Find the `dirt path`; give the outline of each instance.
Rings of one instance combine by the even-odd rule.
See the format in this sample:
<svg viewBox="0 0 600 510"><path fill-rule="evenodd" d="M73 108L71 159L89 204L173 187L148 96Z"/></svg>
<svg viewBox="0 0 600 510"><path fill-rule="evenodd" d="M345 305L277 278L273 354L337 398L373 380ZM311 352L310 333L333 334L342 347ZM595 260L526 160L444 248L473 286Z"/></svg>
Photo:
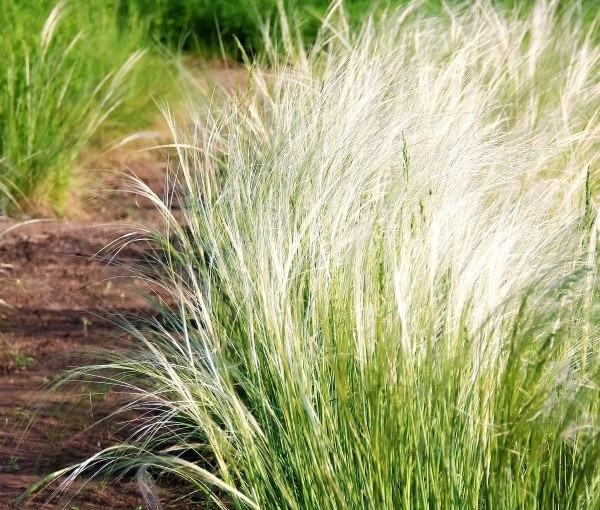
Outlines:
<svg viewBox="0 0 600 510"><path fill-rule="evenodd" d="M11 508L15 497L43 475L76 462L115 442L125 433L115 420L108 420L89 430L85 430L110 412L118 402L110 391L93 395L98 390L83 386L57 392L50 397L44 386L67 368L90 361L89 353L98 348L121 349L130 341L114 323L114 316L140 316L153 313L142 296L154 290L133 276L132 269L142 263L147 246L133 245L120 252L111 265L102 251L109 242L131 229L127 224L133 220L152 221L153 207L121 192L123 181L116 173L103 180L103 193L89 204L96 221L45 221L20 225L6 221L0 224L0 231L7 230L0 241L0 509ZM56 498L46 504L50 491L23 504L21 508L118 509L140 509L145 507L133 482L122 481L116 484L93 483L71 500ZM141 154L125 164L160 194L163 184L164 169L159 155ZM35 420L26 432L25 427L32 417L32 404L42 402ZM165 501L175 499L172 486L170 491L162 493ZM169 508L186 508L180 499ZM124 162L109 161L113 168Z"/></svg>
<svg viewBox="0 0 600 510"><path fill-rule="evenodd" d="M44 221L20 225L7 220L0 220L0 315L0 510L15 507L14 499L44 475L88 457L101 449L126 437L126 427L110 418L91 428L118 406L118 397L110 391L81 385L49 394L46 387L67 368L89 364L98 348L114 350L130 347L132 342L113 321L116 316L142 317L153 313L142 295L157 291L134 277L135 268L144 263L148 247L140 244L128 246L113 261L103 249L122 234L131 231L131 222L156 224L155 210L150 203L122 190L127 186L122 171L135 174L159 195L163 195L165 168L164 157L157 151L140 151L130 144L103 155L90 169L97 178L95 193L86 193L76 216L79 221ZM86 510L141 510L145 507L134 482L123 479L117 482L94 481L68 498L53 497L49 502L50 490L19 504L18 508ZM245 87L246 75L240 68L213 62L208 64L191 57L184 63L190 70L190 77L199 90L213 90L215 82L228 90ZM180 497L183 490L172 481L161 480L156 489L164 509L206 508L202 500ZM157 145L158 139L144 142L148 146ZM32 406L39 403L34 421Z"/></svg>

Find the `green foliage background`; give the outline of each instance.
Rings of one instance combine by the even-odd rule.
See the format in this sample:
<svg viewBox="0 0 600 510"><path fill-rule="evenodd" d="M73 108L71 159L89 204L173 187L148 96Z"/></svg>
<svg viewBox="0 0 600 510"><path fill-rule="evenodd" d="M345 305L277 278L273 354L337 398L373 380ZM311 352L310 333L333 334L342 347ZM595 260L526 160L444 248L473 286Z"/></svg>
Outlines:
<svg viewBox="0 0 600 510"><path fill-rule="evenodd" d="M154 36L165 42L187 48L196 47L214 49L222 42L227 51L235 51L234 35L240 41L246 50L256 50L261 47L262 37L259 28L262 22L270 19L272 27L277 25L277 0L121 0L122 5L134 8L152 18L152 28ZM286 12L301 28L302 33L307 42L315 35L319 25L319 20L326 12L330 4L330 0L281 0ZM342 2L352 24L359 25L367 13L408 4L408 0L346 0ZM558 2L558 10L563 12L580 9L584 12L584 16L590 23L600 10L600 0L587 0L583 2L570 0ZM468 7L472 2L461 0L423 0L421 10L425 13L435 13L444 8L444 3ZM526 12L535 4L535 0L489 0L493 4L503 9Z"/></svg>

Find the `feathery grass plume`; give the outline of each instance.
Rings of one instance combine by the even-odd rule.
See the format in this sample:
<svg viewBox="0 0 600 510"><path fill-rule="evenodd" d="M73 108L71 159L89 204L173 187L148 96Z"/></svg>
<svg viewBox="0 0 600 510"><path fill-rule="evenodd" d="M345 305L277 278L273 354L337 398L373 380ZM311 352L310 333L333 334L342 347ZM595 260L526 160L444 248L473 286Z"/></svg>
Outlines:
<svg viewBox="0 0 600 510"><path fill-rule="evenodd" d="M183 220L141 184L141 192L153 199L165 220L163 232L152 234L163 245L164 281L179 304L163 322L132 332L139 341L138 352L102 367L83 369L77 374L110 382L133 395L128 410L138 410L144 422L126 444L108 449L70 471L71 478L98 467L118 469L135 467L177 474L221 508L291 509L597 508L600 503L600 403L597 168L599 156L599 49L584 32L576 17L555 17L556 2L541 1L525 19L496 9L486 1L423 18L416 4L367 21L356 36L335 19L343 14L339 6L326 18L315 47L294 47L289 60L272 54L270 66L250 68L248 91L198 116L191 132L173 127Z"/></svg>

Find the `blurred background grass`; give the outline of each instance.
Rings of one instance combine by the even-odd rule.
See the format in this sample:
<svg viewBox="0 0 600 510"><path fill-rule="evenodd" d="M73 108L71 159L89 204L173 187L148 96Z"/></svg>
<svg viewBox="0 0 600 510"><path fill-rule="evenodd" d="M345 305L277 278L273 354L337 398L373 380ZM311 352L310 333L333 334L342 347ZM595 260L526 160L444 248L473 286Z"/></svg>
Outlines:
<svg viewBox="0 0 600 510"><path fill-rule="evenodd" d="M226 51L238 55L235 41L236 37L245 49L255 51L262 46L261 24L270 20L272 29L276 29L278 16L277 9L278 0L121 0L125 10L135 4L134 9L151 16L151 26L154 37L172 46L193 49L216 50L222 42ZM298 25L307 44L315 36L321 19L330 5L330 0L280 0L286 12ZM351 24L358 27L367 14L408 4L409 0L345 0L343 3ZM600 10L600 0L587 0L583 2L562 0L557 3L558 11L565 13L572 10L581 10L590 23ZM435 13L444 8L444 4L469 6L473 2L461 0L423 0L420 5L420 10L424 13ZM535 4L535 0L491 0L490 4L524 14Z"/></svg>

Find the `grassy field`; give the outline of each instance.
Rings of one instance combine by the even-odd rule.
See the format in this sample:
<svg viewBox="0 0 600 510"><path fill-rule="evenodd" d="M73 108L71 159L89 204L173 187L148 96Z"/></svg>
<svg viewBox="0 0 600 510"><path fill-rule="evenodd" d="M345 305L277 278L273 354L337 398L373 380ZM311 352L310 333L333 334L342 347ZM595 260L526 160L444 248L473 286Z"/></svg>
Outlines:
<svg viewBox="0 0 600 510"><path fill-rule="evenodd" d="M138 349L105 365L80 369L72 377L101 382L132 395L124 411L137 413L142 423L127 443L111 446L84 462L49 476L67 475L65 486L82 473L133 470L150 507L160 508L152 489L152 478L164 472L178 476L216 508L257 509L595 509L600 505L600 288L598 284L598 165L600 161L600 47L584 13L557 11L557 3L541 1L520 14L485 3L429 13L414 4L365 21L357 32L339 9L329 13L311 45L298 44L293 27L282 20L277 44L267 37L257 60L248 70L249 87L226 101L191 110L185 128L171 121L178 161L172 164L173 195L182 209L177 218L167 203L139 183L139 193L154 201L165 222L160 229L142 232L163 247L155 268L178 304L146 328L132 329Z"/></svg>

